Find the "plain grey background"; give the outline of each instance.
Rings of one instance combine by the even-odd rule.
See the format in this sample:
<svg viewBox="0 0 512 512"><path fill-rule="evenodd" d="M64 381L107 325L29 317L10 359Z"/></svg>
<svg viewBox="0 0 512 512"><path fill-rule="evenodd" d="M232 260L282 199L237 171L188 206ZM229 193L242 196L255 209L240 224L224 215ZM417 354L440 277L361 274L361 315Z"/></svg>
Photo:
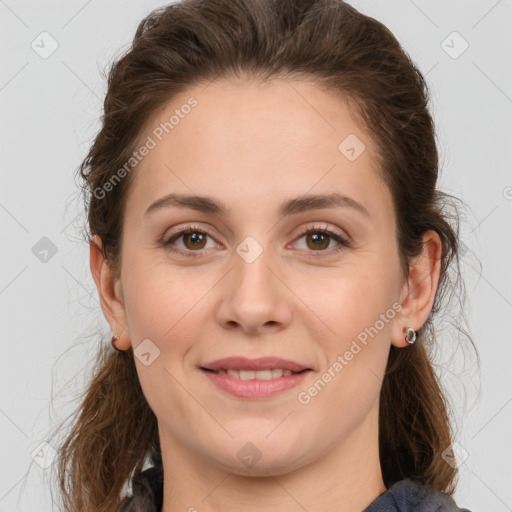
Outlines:
<svg viewBox="0 0 512 512"><path fill-rule="evenodd" d="M73 176L99 126L105 83L100 72L127 48L142 17L168 1L74 0L62 1L0 0L1 65L0 70L1 145L0 222L2 244L0 275L1 346L0 397L0 512L51 510L50 494L43 475L51 461L51 445L46 445L49 429L71 412L73 393L82 386L99 333L108 334L108 325L102 315L89 268L88 247L80 238L82 202ZM468 341L447 327L440 335L439 372L455 403L458 425L456 463L450 453L445 458L460 466L459 485L455 495L457 503L476 512L503 512L512 510L512 381L511 377L512 339L508 318L512 315L511 229L512 211L511 133L512 95L512 0L391 0L356 0L349 3L388 26L424 74L430 85L441 160L440 188L463 199L468 206L461 228L464 247L462 265L468 299L466 310L471 334L482 360L479 374Z"/></svg>

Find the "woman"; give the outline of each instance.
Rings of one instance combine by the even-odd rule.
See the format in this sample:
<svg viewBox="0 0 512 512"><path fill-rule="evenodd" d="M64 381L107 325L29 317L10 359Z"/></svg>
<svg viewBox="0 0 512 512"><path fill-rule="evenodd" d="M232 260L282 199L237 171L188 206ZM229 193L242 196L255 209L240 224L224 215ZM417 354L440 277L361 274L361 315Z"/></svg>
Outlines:
<svg viewBox="0 0 512 512"><path fill-rule="evenodd" d="M139 24L131 49L111 66L102 127L81 167L87 201L91 269L115 349L100 348L97 367L71 433L61 447L59 471L66 510L79 511L325 511L461 511L453 500L457 467L446 454L453 448L447 403L427 351L435 340L433 322L447 284L447 272L458 259L458 235L442 209L447 196L436 189L438 157L425 80L388 29L340 0L188 0L156 10Z"/></svg>

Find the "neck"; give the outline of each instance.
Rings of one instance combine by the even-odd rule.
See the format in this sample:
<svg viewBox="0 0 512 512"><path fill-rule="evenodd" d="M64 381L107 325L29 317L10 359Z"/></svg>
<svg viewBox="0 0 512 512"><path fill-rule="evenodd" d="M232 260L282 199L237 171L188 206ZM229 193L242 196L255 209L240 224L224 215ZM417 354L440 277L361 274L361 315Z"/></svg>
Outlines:
<svg viewBox="0 0 512 512"><path fill-rule="evenodd" d="M339 512L360 512L386 490L381 473L378 445L378 431L375 414L371 415L341 442L330 446L325 452L310 462L289 471L276 468L260 471L260 476L250 476L234 473L235 469L220 468L216 461L205 457L203 453L189 451L161 428L160 432L164 474L164 496L162 512L234 512L242 509L246 512L295 512L300 509L310 512L323 512L327 510Z"/></svg>

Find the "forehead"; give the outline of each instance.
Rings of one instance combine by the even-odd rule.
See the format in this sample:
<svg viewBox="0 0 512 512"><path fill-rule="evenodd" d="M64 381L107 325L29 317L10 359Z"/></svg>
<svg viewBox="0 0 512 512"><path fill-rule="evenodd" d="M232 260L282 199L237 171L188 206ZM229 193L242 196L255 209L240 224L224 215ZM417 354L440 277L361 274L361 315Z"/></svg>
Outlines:
<svg viewBox="0 0 512 512"><path fill-rule="evenodd" d="M383 214L379 210L391 208L389 192L380 178L375 145L357 121L346 103L313 83L301 81L278 81L263 83L226 80L192 87L175 97L150 117L139 139L142 143L151 139L153 147L135 168L126 208L141 216L150 203L167 193L176 192L214 197L231 206L233 211L275 205L276 210L283 200L311 193L318 194L338 192L362 202L375 217Z"/></svg>

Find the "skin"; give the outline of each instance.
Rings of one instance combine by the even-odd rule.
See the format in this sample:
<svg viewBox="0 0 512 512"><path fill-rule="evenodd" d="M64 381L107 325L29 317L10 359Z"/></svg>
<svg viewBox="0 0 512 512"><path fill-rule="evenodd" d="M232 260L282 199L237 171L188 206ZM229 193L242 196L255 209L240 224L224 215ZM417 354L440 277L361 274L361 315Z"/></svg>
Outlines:
<svg viewBox="0 0 512 512"><path fill-rule="evenodd" d="M405 326L419 329L426 321L433 304L440 271L441 241L433 230L424 235L424 252L412 263L405 280L401 274L395 234L396 221L391 195L379 176L375 146L351 114L347 105L312 83L276 81L258 85L249 81L226 80L190 88L151 117L141 140L193 95L199 104L138 164L126 203L121 275L112 273L101 253L101 240L95 235L90 244L90 264L104 313L114 333L119 333L118 348L135 349L145 339L150 339L161 353L148 367L135 358L142 389L158 420L164 467L164 511L247 511L323 511L360 512L385 490L378 453L379 394L391 344L406 350ZM256 357L273 354L314 368L302 385L265 400L241 399L221 392L198 368L206 362L232 355ZM348 349L359 334L391 310L396 313L307 405L298 402L297 392L308 389ZM365 205L371 217L367 218L351 208L335 207L281 216L277 209L286 199L338 191ZM169 207L143 217L150 203L171 192L209 196L226 204L232 212L229 217ZM186 235L174 240L174 247L201 255L195 258L181 257L158 243L191 222L209 234L198 250ZM320 249L301 230L310 226L330 229L352 240L352 247L344 247L330 237ZM355 161L349 161L337 148L348 134L355 134L367 147ZM264 248L262 254L250 264L238 255L235 248L250 235ZM249 441L261 452L261 459L250 468L241 462L236 453ZM395 302L401 305L399 313L390 308Z"/></svg>

